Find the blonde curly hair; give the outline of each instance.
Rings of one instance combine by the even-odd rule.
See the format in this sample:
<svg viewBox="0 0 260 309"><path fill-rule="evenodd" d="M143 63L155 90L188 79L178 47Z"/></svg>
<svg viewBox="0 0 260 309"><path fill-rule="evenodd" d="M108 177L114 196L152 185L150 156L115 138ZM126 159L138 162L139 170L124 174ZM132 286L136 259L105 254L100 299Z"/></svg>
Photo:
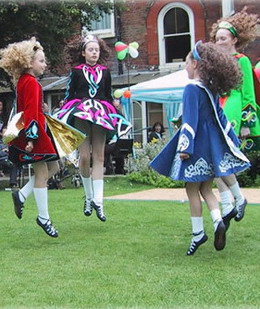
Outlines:
<svg viewBox="0 0 260 309"><path fill-rule="evenodd" d="M9 44L6 48L0 50L0 67L4 69L13 80L14 83L16 83L20 76L31 68L31 63L35 55L36 51L41 50L43 51L43 48L39 42L34 37L29 40L26 40L19 42Z"/></svg>
<svg viewBox="0 0 260 309"><path fill-rule="evenodd" d="M222 18L212 25L212 29L210 35L210 37L211 41L215 42L215 40L216 34L219 29L219 24L224 21L228 22L235 28L238 35L237 38L236 49L241 50L246 47L249 43L253 41L258 37L257 30L259 23L260 25L260 20L258 15L256 14L251 14L247 13L247 7L244 7L241 11L231 16Z"/></svg>

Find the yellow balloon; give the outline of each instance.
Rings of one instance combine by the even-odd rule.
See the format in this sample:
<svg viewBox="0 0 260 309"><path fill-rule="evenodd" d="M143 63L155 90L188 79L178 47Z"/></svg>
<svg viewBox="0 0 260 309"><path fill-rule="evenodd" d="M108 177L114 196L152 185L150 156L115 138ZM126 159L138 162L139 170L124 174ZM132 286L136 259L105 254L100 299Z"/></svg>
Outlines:
<svg viewBox="0 0 260 309"><path fill-rule="evenodd" d="M131 46L136 49L140 48L139 47L139 46L138 42L135 41L129 44L129 46Z"/></svg>
<svg viewBox="0 0 260 309"><path fill-rule="evenodd" d="M116 89L114 92L114 96L115 98L119 98L122 97L123 93L123 90L121 89Z"/></svg>

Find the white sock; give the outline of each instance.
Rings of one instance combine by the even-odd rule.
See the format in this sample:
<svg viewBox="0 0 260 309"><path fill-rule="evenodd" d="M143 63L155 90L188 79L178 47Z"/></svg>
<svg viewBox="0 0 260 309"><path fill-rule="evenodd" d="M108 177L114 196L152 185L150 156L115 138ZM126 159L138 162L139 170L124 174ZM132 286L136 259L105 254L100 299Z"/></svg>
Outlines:
<svg viewBox="0 0 260 309"><path fill-rule="evenodd" d="M34 195L38 210L39 219L42 223L46 223L49 219L48 204L48 191L47 187L43 188L33 188Z"/></svg>
<svg viewBox="0 0 260 309"><path fill-rule="evenodd" d="M222 221L222 219L220 209L216 209L218 208L214 209L210 212L210 216L211 215L214 227L214 231L216 231L217 228L220 221Z"/></svg>
<svg viewBox="0 0 260 309"><path fill-rule="evenodd" d="M102 180L93 180L93 199L96 204L100 206L103 206L103 197L104 181Z"/></svg>
<svg viewBox="0 0 260 309"><path fill-rule="evenodd" d="M204 233L203 219L203 217L191 217L192 229L192 233L194 234L200 234L195 236L193 236L193 240L196 241L198 241L203 237ZM201 234L198 233L202 232Z"/></svg>
<svg viewBox="0 0 260 309"><path fill-rule="evenodd" d="M87 198L92 200L93 199L93 195L92 178L90 177L86 178L81 175L81 177L83 185L84 190L86 197Z"/></svg>
<svg viewBox="0 0 260 309"><path fill-rule="evenodd" d="M227 214L231 212L234 207L232 203L230 191L223 191L225 192L220 192L221 205L222 209L222 216L226 216Z"/></svg>
<svg viewBox="0 0 260 309"><path fill-rule="evenodd" d="M24 203L25 201L28 197L33 191L35 180L35 176L33 175L25 185L24 187L19 190L19 197L21 202Z"/></svg>
<svg viewBox="0 0 260 309"><path fill-rule="evenodd" d="M229 187L229 188L233 195L236 200L236 201L238 204L242 204L244 202L245 198L242 193L238 183L237 181L235 184Z"/></svg>

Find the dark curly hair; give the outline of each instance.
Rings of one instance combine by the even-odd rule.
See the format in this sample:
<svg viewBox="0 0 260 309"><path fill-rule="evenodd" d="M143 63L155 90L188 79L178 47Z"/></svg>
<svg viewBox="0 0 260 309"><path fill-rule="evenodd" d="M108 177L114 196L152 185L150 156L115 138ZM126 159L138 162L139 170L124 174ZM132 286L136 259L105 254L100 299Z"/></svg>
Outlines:
<svg viewBox="0 0 260 309"><path fill-rule="evenodd" d="M258 36L257 31L259 23L260 25L260 20L258 15L256 14L251 14L247 13L247 7L244 7L241 11L231 16L222 18L212 25L212 29L210 33L210 40L214 42L215 42L215 38L218 30L219 30L219 26L220 22L225 21L229 22L236 30L237 34L238 34L237 38L236 49L241 51L244 48L251 42L255 40Z"/></svg>
<svg viewBox="0 0 260 309"><path fill-rule="evenodd" d="M235 58L219 50L219 49L214 43L209 42L207 43L203 43L197 44L196 48L201 59L198 62L198 66L197 68L199 73L200 79L204 85L208 88L215 94L224 95L228 95L232 89L239 89L242 82L242 74L240 70L237 62ZM193 53L191 51L188 56L194 59Z"/></svg>

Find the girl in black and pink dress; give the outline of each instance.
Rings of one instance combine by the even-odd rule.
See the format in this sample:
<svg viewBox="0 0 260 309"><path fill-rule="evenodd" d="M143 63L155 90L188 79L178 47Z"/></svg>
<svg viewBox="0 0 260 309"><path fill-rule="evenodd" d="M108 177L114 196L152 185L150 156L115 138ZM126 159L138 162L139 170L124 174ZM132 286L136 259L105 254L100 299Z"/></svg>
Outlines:
<svg viewBox="0 0 260 309"><path fill-rule="evenodd" d="M113 99L111 93L111 77L109 69L104 64L109 56L109 51L104 41L92 35L88 35L82 39L80 50L82 58L82 63L72 68L70 75L65 98L65 103L60 111L56 112L56 117L60 120L78 129L87 135L86 140L79 146L79 156L80 154L79 167L81 176L86 197L84 204L84 215L90 216L94 207L98 218L102 221L107 221L103 209L103 188L104 184L103 179L104 151L106 140L115 135L119 137L126 134L131 129L131 124L127 121L123 115L119 114L113 104ZM90 169L91 155L92 157L92 169Z"/></svg>

